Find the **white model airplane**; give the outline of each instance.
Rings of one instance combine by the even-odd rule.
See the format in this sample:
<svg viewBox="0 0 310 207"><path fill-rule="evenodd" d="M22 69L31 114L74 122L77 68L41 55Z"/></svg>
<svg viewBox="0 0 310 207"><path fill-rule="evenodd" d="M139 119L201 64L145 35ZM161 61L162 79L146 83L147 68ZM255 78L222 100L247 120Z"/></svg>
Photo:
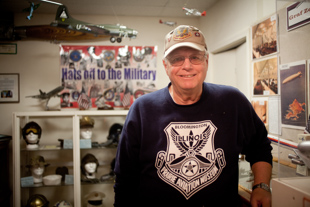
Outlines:
<svg viewBox="0 0 310 207"><path fill-rule="evenodd" d="M206 16L206 11L200 12L196 9L191 9L184 7L183 6L183 10L186 11L186 15L202 16Z"/></svg>
<svg viewBox="0 0 310 207"><path fill-rule="evenodd" d="M178 23L177 22L169 21L165 21L159 20L159 23L168 25L169 26L174 26Z"/></svg>
<svg viewBox="0 0 310 207"><path fill-rule="evenodd" d="M26 96L26 98L30 97L31 98L35 98L43 100L46 100L46 110L50 109L48 107L48 103L50 99L50 98L55 97L60 97L59 93L64 89L64 86L59 86L54 89L46 93L47 92L42 92L41 89L39 90L40 94L38 95L36 95Z"/></svg>

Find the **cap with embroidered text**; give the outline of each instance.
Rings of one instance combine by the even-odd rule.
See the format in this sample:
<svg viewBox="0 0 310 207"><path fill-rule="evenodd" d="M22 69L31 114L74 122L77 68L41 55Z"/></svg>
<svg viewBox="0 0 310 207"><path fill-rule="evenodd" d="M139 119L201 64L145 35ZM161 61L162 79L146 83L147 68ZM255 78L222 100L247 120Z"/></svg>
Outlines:
<svg viewBox="0 0 310 207"><path fill-rule="evenodd" d="M207 49L207 47L203 33L197 28L193 26L184 25L180 25L166 35L165 39L164 50L164 58L174 50L177 48L182 47L190 47L197 50L202 51L208 50Z"/></svg>

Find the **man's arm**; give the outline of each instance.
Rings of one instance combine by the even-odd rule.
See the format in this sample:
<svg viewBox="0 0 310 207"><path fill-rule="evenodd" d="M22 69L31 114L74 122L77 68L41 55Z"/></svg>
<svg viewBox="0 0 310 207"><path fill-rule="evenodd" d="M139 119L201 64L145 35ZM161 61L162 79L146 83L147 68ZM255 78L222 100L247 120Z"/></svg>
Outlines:
<svg viewBox="0 0 310 207"><path fill-rule="evenodd" d="M253 186L262 183L264 183L270 186L270 183L272 171L272 167L269 163L261 161L262 162L257 162L252 165L252 171L254 175L254 181ZM260 207L258 206L266 207L270 207L271 205L271 192L269 192L261 188L257 188L252 191L251 198L251 203L252 207Z"/></svg>

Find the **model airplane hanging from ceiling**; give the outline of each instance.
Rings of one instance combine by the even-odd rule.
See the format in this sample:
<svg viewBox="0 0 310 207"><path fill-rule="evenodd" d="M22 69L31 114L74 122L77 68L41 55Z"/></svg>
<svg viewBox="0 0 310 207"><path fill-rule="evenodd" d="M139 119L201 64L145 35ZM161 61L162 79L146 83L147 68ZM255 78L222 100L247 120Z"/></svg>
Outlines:
<svg viewBox="0 0 310 207"><path fill-rule="evenodd" d="M23 9L23 12L29 12L29 16L28 14L27 18L29 20L32 18L34 10L35 10L41 5L39 4L34 4L32 1L30 4L30 7Z"/></svg>
<svg viewBox="0 0 310 207"><path fill-rule="evenodd" d="M186 11L186 15L202 16L206 16L206 11L200 12L196 9L191 9L184 7L183 6L183 10Z"/></svg>
<svg viewBox="0 0 310 207"><path fill-rule="evenodd" d="M78 20L71 17L66 6L62 4L55 2L43 0L40 1L59 5L58 8L55 19L50 25L19 26L14 28L13 36L15 40L26 38L30 38L48 40L52 41L57 43L63 41L98 40L102 40L109 39L112 43L116 42L120 43L123 37L132 38L136 38L138 33L136 30L125 27L127 26L108 24L93 24Z"/></svg>
<svg viewBox="0 0 310 207"><path fill-rule="evenodd" d="M161 24L164 24L170 26L174 26L178 23L177 22L171 21L165 21L159 20L160 25Z"/></svg>

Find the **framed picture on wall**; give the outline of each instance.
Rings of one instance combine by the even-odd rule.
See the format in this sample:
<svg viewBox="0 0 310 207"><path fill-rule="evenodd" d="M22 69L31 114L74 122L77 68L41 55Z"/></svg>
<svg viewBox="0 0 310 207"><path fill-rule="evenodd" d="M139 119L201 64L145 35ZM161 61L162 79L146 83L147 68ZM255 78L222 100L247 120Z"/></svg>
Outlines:
<svg viewBox="0 0 310 207"><path fill-rule="evenodd" d="M1 94L0 99L0 103L18 103L19 101L19 74L9 74L0 73L0 92Z"/></svg>
<svg viewBox="0 0 310 207"><path fill-rule="evenodd" d="M306 60L300 61L287 64L280 65L280 77L281 83L280 81L281 93L281 114L282 126L285 125L288 127L299 128L304 129L306 125L307 118L306 97Z"/></svg>
<svg viewBox="0 0 310 207"><path fill-rule="evenodd" d="M252 58L255 59L259 58L276 53L277 51L277 20L276 15L272 15L271 17L253 26L252 27Z"/></svg>
<svg viewBox="0 0 310 207"><path fill-rule="evenodd" d="M253 95L277 95L278 93L278 73L277 60L277 56L269 58L260 60L253 63Z"/></svg>

